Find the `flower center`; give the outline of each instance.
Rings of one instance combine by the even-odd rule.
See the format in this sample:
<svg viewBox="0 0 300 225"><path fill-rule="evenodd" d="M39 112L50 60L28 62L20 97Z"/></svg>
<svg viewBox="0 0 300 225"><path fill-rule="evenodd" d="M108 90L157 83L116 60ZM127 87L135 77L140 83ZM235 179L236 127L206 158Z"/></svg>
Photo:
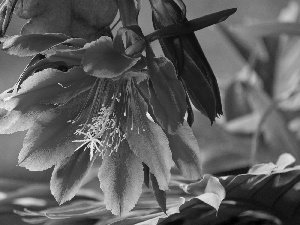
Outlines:
<svg viewBox="0 0 300 225"><path fill-rule="evenodd" d="M112 152L117 151L121 143L126 137L126 133L121 128L125 121L126 117L126 113L128 110L128 101L130 90L130 82L125 79L121 79L117 81L113 81L108 79L99 79L91 90L94 94L94 96L90 112L85 124L81 124L79 129L76 130L75 134L81 135L85 136L83 140L76 140L73 142L84 142L78 149L85 145L84 151L89 148L90 152L90 159L92 159L95 154L99 155L103 158L108 150L110 155Z"/></svg>

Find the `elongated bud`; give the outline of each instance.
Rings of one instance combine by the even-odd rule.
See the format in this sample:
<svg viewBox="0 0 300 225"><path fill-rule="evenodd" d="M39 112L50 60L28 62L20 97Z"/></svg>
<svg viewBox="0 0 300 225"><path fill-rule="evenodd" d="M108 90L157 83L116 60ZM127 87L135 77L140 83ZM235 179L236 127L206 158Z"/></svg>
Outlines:
<svg viewBox="0 0 300 225"><path fill-rule="evenodd" d="M164 38L160 40L161 45L165 55L172 61L177 70L178 77L184 84L186 90L194 106L205 115L213 122L217 116L223 114L219 89L215 76L194 33L190 33L182 35ZM181 0L177 0L178 4L177 4L172 0L150 0L153 13L153 22L155 29L160 29L172 25L187 21L185 14L185 8L184 4ZM202 18L204 19L198 21L205 23L205 26L211 25L223 21L236 11L236 9L229 9Z"/></svg>

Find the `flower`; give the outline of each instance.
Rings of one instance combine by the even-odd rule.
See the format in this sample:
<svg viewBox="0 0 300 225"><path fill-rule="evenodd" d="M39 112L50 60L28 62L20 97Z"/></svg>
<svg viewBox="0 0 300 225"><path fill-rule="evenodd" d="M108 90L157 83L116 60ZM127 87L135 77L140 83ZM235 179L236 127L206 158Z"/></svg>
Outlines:
<svg viewBox="0 0 300 225"><path fill-rule="evenodd" d="M195 50L190 47L195 39L188 34L226 18L235 12L235 8L190 21L185 20L176 24L164 23L164 15L160 22L159 11L166 6L177 22L179 11L173 1L151 0L152 9L158 21L157 26L162 28L145 37L137 22L140 3L135 1L79 0L60 1L32 0L27 1L5 0L1 6L1 36L4 35L14 10L21 17L30 20L22 29L22 35L0 38L3 43L3 50L10 54L21 56L31 56L32 59L14 86L0 95L0 134L28 130L19 157L19 165L31 170L44 170L54 166L50 184L50 190L60 205L73 198L79 189L97 157L101 156L102 160L98 175L106 206L113 214L122 215L133 208L141 195L143 182L149 188L150 180L156 198L162 210L166 210L165 192L168 188L171 167L175 164L184 176L189 179L201 179L201 167L198 144L190 127L184 119L188 110L188 123L192 123L192 111L185 89L194 104L213 121L216 115L221 114L217 83L200 47ZM111 29L105 29L113 20L116 14L118 6L123 25L112 40L105 36L111 36ZM156 57L151 48L150 42L162 38L167 57ZM199 75L196 80L187 69L191 68ZM183 51L173 44L179 40L184 47ZM198 84L202 85L202 90L198 90ZM102 3L102 8L94 6ZM170 50L173 46L178 52ZM199 55L202 60L196 62Z"/></svg>
<svg viewBox="0 0 300 225"><path fill-rule="evenodd" d="M113 41L107 37L102 37L89 43L85 39L73 38L59 34L36 34L20 35L2 39L4 48L8 53L23 56L34 56L14 87L0 94L0 106L2 110L0 119L1 133L9 133L28 129L19 158L19 165L31 170L43 170L55 166L50 183L52 193L60 204L71 199L79 189L85 176L98 156L102 156L102 163L99 172L100 185L104 193L106 206L115 214L124 214L133 208L141 194L143 181L149 186L149 175L156 193L167 190L173 161L184 175L191 179L200 179L201 170L198 145L190 127L183 121L186 109L185 94L171 62L163 57L157 58L148 52L146 58L139 54L134 57L126 55L122 39L123 32L119 32Z"/></svg>

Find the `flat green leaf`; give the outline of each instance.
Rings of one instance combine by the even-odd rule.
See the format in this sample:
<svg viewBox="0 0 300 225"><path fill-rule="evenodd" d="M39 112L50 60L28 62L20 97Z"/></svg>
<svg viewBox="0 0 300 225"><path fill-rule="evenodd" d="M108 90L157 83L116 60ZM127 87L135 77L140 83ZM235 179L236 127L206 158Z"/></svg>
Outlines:
<svg viewBox="0 0 300 225"><path fill-rule="evenodd" d="M152 81L154 90L156 95L156 101L158 100L161 106L164 108L166 116L164 117L169 120L166 124L163 119L156 114L156 110L153 110L157 120L164 129L170 133L174 133L183 122L185 113L187 109L186 98L185 92L181 83L176 77L175 69L171 62L165 58L156 58L148 51L146 59L149 72L150 80Z"/></svg>
<svg viewBox="0 0 300 225"><path fill-rule="evenodd" d="M50 48L53 46L63 42L69 38L68 36L61 34L28 34L26 35L16 35L11 37L3 38L1 39L4 39L2 50L6 51L8 54L15 55L22 57L27 56L33 56Z"/></svg>
<svg viewBox="0 0 300 225"><path fill-rule="evenodd" d="M248 174L236 176L229 176L220 180L226 190L226 200L233 200L238 204L230 207L239 207L239 204L243 202L248 205L253 204L253 210L259 210L261 209L280 219L285 224L295 225L299 223L299 196L299 190L297 187L299 183L299 167L295 167L269 173L265 175L256 175ZM226 214L225 208L223 208L224 213L227 217L230 216L230 211Z"/></svg>
<svg viewBox="0 0 300 225"><path fill-rule="evenodd" d="M138 157L132 152L126 140L123 140L117 152L107 153L105 156L99 171L100 186L104 193L104 202L108 210L111 210L114 215L123 215L127 213L134 207L138 200L142 192L143 176L143 168L142 163Z"/></svg>
<svg viewBox="0 0 300 225"><path fill-rule="evenodd" d="M209 175L205 175L203 179L201 181L184 186L183 185L184 190L197 196L198 197L194 198L188 202L184 203L180 208L180 210L183 210L192 206L198 204L199 200L202 201L211 206L212 206L217 212L222 201L225 197L225 190L218 178Z"/></svg>
<svg viewBox="0 0 300 225"><path fill-rule="evenodd" d="M280 155L276 163L276 165L278 168L278 170L282 170L295 163L296 159L295 161L294 155L293 157L292 155L288 153L283 153L285 154Z"/></svg>
<svg viewBox="0 0 300 225"><path fill-rule="evenodd" d="M273 172L281 171L290 166L295 162L295 158L290 154L289 153L285 153L281 155L280 155L276 163L277 164L272 163L268 163L258 164L252 167L248 172L248 174L261 175L265 175L270 174Z"/></svg>
<svg viewBox="0 0 300 225"><path fill-rule="evenodd" d="M97 218L97 225L115 224L120 225L145 224L149 225L190 224L201 224L205 225L212 224L232 224L232 220L238 223L251 224L278 224L299 225L299 213L300 209L299 204L300 194L299 190L300 176L300 168L297 166L292 168L287 168L282 170L278 168L265 174L243 174L236 176L232 176L220 177L219 179L206 175L203 181L194 183L187 185L188 181L184 180L179 176L173 175L168 194L167 209L168 218L152 199L153 197L151 191L147 188L143 189L143 193L133 211L132 211L124 217L114 217L111 213L104 209L103 202L85 201L80 201L67 206L57 207L47 210L39 212L22 212L23 218L34 217L38 218L48 216L47 222L62 222L57 224L65 225L68 221L72 224L79 221L85 224L92 218ZM214 197L224 198L224 189L226 192L226 197L222 202L216 216L216 209L200 200L201 196L203 200L213 201ZM190 194L186 193L181 187L186 188L185 191L189 190ZM53 220L62 218L66 220ZM207 196L206 200L203 196ZM47 212L46 216L43 212Z"/></svg>
<svg viewBox="0 0 300 225"><path fill-rule="evenodd" d="M169 142L170 148L172 152L172 157L176 165L180 171L183 176L187 179L196 180L201 178L201 158L200 151L197 140L195 138L192 130L186 122L177 130L177 132L173 135L167 134Z"/></svg>
<svg viewBox="0 0 300 225"><path fill-rule="evenodd" d="M95 158L90 161L90 153L88 149L85 149L86 145L85 147L80 148L71 156L67 158L56 164L51 178L50 184L51 192L59 204L63 204L63 203L72 199L78 191L81 186L86 175L92 166Z"/></svg>
<svg viewBox="0 0 300 225"><path fill-rule="evenodd" d="M259 175L271 174L271 172L273 172L277 167L276 165L272 163L267 163L269 164L258 164L254 166L250 169L248 173L250 174Z"/></svg>
<svg viewBox="0 0 300 225"><path fill-rule="evenodd" d="M276 169L263 174L243 174L236 176L232 176L220 177L219 181L226 192L226 196L219 208L217 216L215 209L207 205L200 201L197 202L193 199L187 202L180 207L180 213L176 213L170 216L159 223L160 225L165 224L232 224L233 221L238 221L237 224L279 224L298 225L300 221L299 216L299 201L300 197L299 186L300 173L299 166L283 169ZM194 183L187 186L192 187L190 191L197 195L198 191L203 192L203 187L198 183Z"/></svg>
<svg viewBox="0 0 300 225"><path fill-rule="evenodd" d="M172 156L168 141L166 135L159 125L149 120L146 115L147 109L147 105L135 86L132 86L131 91L131 98L129 104L129 109L127 113L127 127L125 128L127 133L127 139L131 149L139 158L143 162L149 167L151 173L155 175L161 190L168 190L168 185L170 177L170 171L172 164Z"/></svg>
<svg viewBox="0 0 300 225"><path fill-rule="evenodd" d="M80 144L80 143L72 141L84 138L79 135L75 135L76 130L79 129L79 125L84 123L84 114L74 124L69 121L75 119L83 106L88 93L84 93L79 96L71 100L63 106L56 107L56 108L47 112L40 114L33 125L27 133L23 143L23 147L19 155L19 165L33 171L38 171L47 169L51 167L67 157L71 156ZM86 113L86 111L82 112Z"/></svg>
<svg viewBox="0 0 300 225"><path fill-rule="evenodd" d="M82 62L84 69L87 73L96 77L103 78L114 78L119 76L127 70L136 64L138 60L137 58L131 58L125 55L120 53L113 48L113 44L111 40L107 37L102 37L92 42L85 45L86 52L85 53Z"/></svg>

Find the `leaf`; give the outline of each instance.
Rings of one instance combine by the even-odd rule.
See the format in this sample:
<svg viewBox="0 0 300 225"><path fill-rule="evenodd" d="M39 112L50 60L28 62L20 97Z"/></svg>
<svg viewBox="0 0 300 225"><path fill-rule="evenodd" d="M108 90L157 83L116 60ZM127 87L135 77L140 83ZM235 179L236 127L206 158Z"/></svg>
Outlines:
<svg viewBox="0 0 300 225"><path fill-rule="evenodd" d="M19 187L14 190L12 189L7 191L5 198L1 199L0 204L1 207L5 207L5 205L13 204L17 205L18 201L19 200L33 199L40 200L44 200L45 205L49 205L47 206L53 205L53 200L50 198L52 197L48 185L40 183L34 184L30 184L26 183ZM3 193L4 189L1 189L2 194Z"/></svg>
<svg viewBox="0 0 300 225"><path fill-rule="evenodd" d="M288 153L283 153L285 154L280 155L276 163L276 165L278 168L278 170L282 170L289 166L290 166L295 163L295 157Z"/></svg>
<svg viewBox="0 0 300 225"><path fill-rule="evenodd" d="M265 164L267 163L262 164L258 164L252 167L248 172L248 174L261 175L265 175L270 174L273 172L279 172L290 166L295 162L295 158L290 154L289 153L285 153L281 155L280 155L276 163L277 164L271 163Z"/></svg>
<svg viewBox="0 0 300 225"><path fill-rule="evenodd" d="M300 43L299 39L295 37L296 38L291 38L286 41L282 43L283 49L280 53L282 53L278 57L277 65L276 70L276 79L274 83L273 89L274 93L274 98L278 98L284 100L280 104L284 109L291 110L295 110L299 109L299 90L298 90L300 82L299 64L297 63L300 55L299 47Z"/></svg>
<svg viewBox="0 0 300 225"><path fill-rule="evenodd" d="M183 187L186 192L191 193L194 195L198 195L197 197L185 203L180 207L180 211L184 211L183 210L192 206L198 204L199 200L202 201L211 206L212 206L217 212L222 201L225 197L225 190L224 188L219 181L219 179L215 177L209 175L205 175L203 179L201 181L184 186Z"/></svg>
<svg viewBox="0 0 300 225"><path fill-rule="evenodd" d="M129 104L129 109L127 115L127 127L123 129L127 130L127 139L131 150L139 157L139 159L149 167L151 173L155 175L161 190L168 190L168 185L170 177L170 171L172 164L172 157L167 138L164 132L159 125L149 120L146 115L147 109L147 105L135 86L132 86L131 89L131 98Z"/></svg>
<svg viewBox="0 0 300 225"><path fill-rule="evenodd" d="M229 84L229 85L226 89L225 93L224 106L224 110L227 122L228 121L230 121L246 115L250 113L251 109L248 102L247 97L243 91L243 89L240 82L234 81Z"/></svg>
<svg viewBox="0 0 300 225"><path fill-rule="evenodd" d="M129 146L126 140L120 143L121 144L117 152L107 153L104 158L102 165L100 168L98 177L100 181L100 186L104 193L104 202L108 210L111 210L114 215L123 215L127 213L134 207L138 200L142 192L143 174L143 170L142 163L138 157L131 151Z"/></svg>
<svg viewBox="0 0 300 225"><path fill-rule="evenodd" d="M174 214L163 220L160 224L244 224L248 224L253 220L252 224L277 224L285 224L294 225L299 224L299 198L300 200L299 185L300 173L299 166L291 168L281 169L277 168L273 171L269 171L264 174L243 174L236 176L232 176L220 177L219 181L224 187L226 192L226 196L219 208L217 218L214 209L200 202L196 203L193 199L188 202L190 207L183 207L186 203L182 205L179 213ZM184 186L195 188L190 190L193 194L197 194L197 190L203 191L203 189L199 182Z"/></svg>
<svg viewBox="0 0 300 225"><path fill-rule="evenodd" d="M300 196L297 186L299 182L299 168L295 166L295 168L278 171L265 175L251 175L253 174L240 175L236 177L232 176L221 179L221 183L225 185L226 193L226 200L234 199L237 204L230 207L239 207L238 205L242 202L247 203L247 205L254 204L254 209L259 210L259 208L269 212L281 220L285 224L299 224L299 218L298 213L299 209L298 205Z"/></svg>
<svg viewBox="0 0 300 225"><path fill-rule="evenodd" d="M240 37L234 32L229 29L229 27L223 24L218 24L217 27L220 32L224 35L229 42L237 51L244 60L247 61L249 60L253 51L253 49L248 46L246 40L245 40ZM231 85L232 88L231 88L228 90L235 88L233 86L235 85ZM225 106L225 114L226 112L226 104ZM230 110L229 106L228 109Z"/></svg>
<svg viewBox="0 0 300 225"><path fill-rule="evenodd" d="M27 56L33 56L50 48L53 46L63 42L67 40L69 37L65 35L61 34L29 34L25 35L17 35L10 37L6 38L2 38L4 39L2 50L6 51L8 54L15 55L22 57Z"/></svg>
<svg viewBox="0 0 300 225"><path fill-rule="evenodd" d="M150 174L151 182L152 186L155 196L156 199L160 207L165 214L166 212L166 192L162 190L159 189L159 186L155 177L153 174Z"/></svg>
<svg viewBox="0 0 300 225"><path fill-rule="evenodd" d="M252 113L230 120L230 121L225 123L223 127L228 131L233 134L251 134L255 133L260 121L261 117L259 113Z"/></svg>
<svg viewBox="0 0 300 225"><path fill-rule="evenodd" d="M280 41L278 36L266 36L260 37L254 45L250 45L247 43L251 42L251 37L253 40L253 35L251 34L241 32L240 34L235 30L230 29L224 26L219 26L220 30L240 54L246 61L250 61L251 66L253 69L261 79L264 85L264 90L271 96L273 96L273 85L275 78L275 69L278 62L279 48ZM244 39L241 38L242 35Z"/></svg>
<svg viewBox="0 0 300 225"><path fill-rule="evenodd" d="M195 112L195 122L193 128L194 133L199 145L202 165L202 172L205 173L213 174L226 171L230 171L241 168L249 167L251 156L251 138L248 136L237 136L232 134L218 124L211 125L207 118L198 112ZM266 159L262 157L260 156L263 159Z"/></svg>
<svg viewBox="0 0 300 225"><path fill-rule="evenodd" d="M92 42L85 45L86 51L83 58L82 62L85 72L99 78L116 78L136 64L138 60L137 58L131 58L114 50L112 41L107 37L102 37L97 40Z"/></svg>
<svg viewBox="0 0 300 225"><path fill-rule="evenodd" d="M206 175L202 181L187 185L188 181L184 180L179 176L173 175L170 185L171 187L168 193L167 210L168 217L164 214L152 199L152 192L147 188L143 189L143 193L134 209L126 216L121 218L112 216L107 210L103 210L103 202L83 201L68 206L56 207L52 209L44 211L52 219L60 219L68 217L70 219L60 220L62 225L69 221L76 222L81 220L81 224L90 221L91 218L98 218L97 225L114 224L118 225L147 224L157 224L161 225L174 224L241 224L249 224L250 221L253 224L280 224L299 225L299 221L300 177L300 168L298 166L293 168L279 169L263 174L256 175L252 174L243 174L236 176L232 176L220 177L219 179ZM226 198L222 201L216 217L216 209L209 205L198 199L204 196L209 196L208 193L224 198L224 188L226 192ZM23 216L41 217L43 214L43 212L21 212ZM181 189L186 187L185 191L189 190L190 194ZM47 219L49 223L54 220ZM209 202L214 198L208 198Z"/></svg>
<svg viewBox="0 0 300 225"><path fill-rule="evenodd" d="M179 128L177 132L173 135L168 134L167 136L169 141L170 148L172 152L172 157L176 165L179 169L184 177L191 180L196 180L201 178L201 165L200 150L196 138L195 138L192 130L185 121L184 124Z"/></svg>
<svg viewBox="0 0 300 225"><path fill-rule="evenodd" d="M63 204L63 203L72 199L78 191L81 186L86 175L92 166L95 158L90 161L90 154L88 150L84 147L80 148L71 156L67 158L56 164L51 178L50 184L51 192L59 204Z"/></svg>
<svg viewBox="0 0 300 225"><path fill-rule="evenodd" d="M80 144L72 141L83 138L75 134L75 133L79 125L84 123L83 119L85 115L83 114L80 120L76 121L74 124L69 121L75 119L83 106L87 93L83 93L78 97L71 100L65 105L57 107L54 109L40 115L27 133L23 143L23 147L19 155L19 165L33 171L41 171L49 168L67 157L71 156ZM82 112L86 114L86 111Z"/></svg>
<svg viewBox="0 0 300 225"><path fill-rule="evenodd" d="M154 110L153 110L157 120L164 129L170 133L174 133L183 122L186 111L187 110L186 97L183 87L180 81L176 79L176 74L175 69L170 61L165 58L156 58L147 50L146 60L149 72L150 79L151 79L156 96L156 101L158 100L160 104L163 108L165 112L165 118L162 118L157 115L155 108L156 105L153 106ZM167 118L167 122L163 121ZM151 94L154 95L154 93Z"/></svg>
<svg viewBox="0 0 300 225"><path fill-rule="evenodd" d="M233 29L237 32L242 33L245 35L251 35L257 37L273 36L277 36L282 34L286 34L290 36L299 36L300 34L300 26L298 23L284 22L285 23L277 22L270 22L266 23L259 23L245 26L238 26Z"/></svg>
<svg viewBox="0 0 300 225"><path fill-rule="evenodd" d="M282 153L286 152L291 154L295 157L297 162L300 160L299 151L298 151L300 147L293 133L288 130L286 120L280 110L278 110L272 101L263 91L255 87L248 84L244 84L243 87L247 94L251 107L262 116L267 112L266 118L262 125L262 128L266 136L266 140L272 150L271 159L274 160L279 157Z"/></svg>

